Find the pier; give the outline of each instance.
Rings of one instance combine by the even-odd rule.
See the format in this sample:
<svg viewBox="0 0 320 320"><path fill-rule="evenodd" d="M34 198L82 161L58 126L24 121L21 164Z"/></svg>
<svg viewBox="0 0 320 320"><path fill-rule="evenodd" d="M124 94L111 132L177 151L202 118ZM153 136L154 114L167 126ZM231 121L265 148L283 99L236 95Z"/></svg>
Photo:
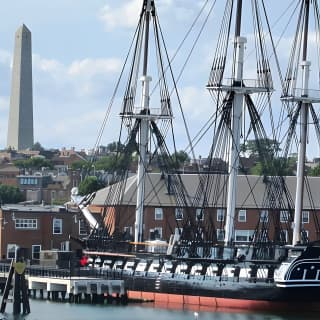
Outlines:
<svg viewBox="0 0 320 320"><path fill-rule="evenodd" d="M46 298L54 301L67 299L71 302L78 303L84 302L97 304L96 303L104 304L105 299L109 303L116 299L117 302L126 303L127 301L127 296L123 280L109 280L101 279L79 278L70 278L68 279L34 276L27 276L29 293L35 298L37 297L44 298L44 293L48 294Z"/></svg>
<svg viewBox="0 0 320 320"><path fill-rule="evenodd" d="M93 270L81 270L59 269L48 267L33 266L25 268L25 276L27 283L29 296L33 298L44 299L55 301L67 301L71 303L83 303L100 304L109 303L126 304L128 301L128 296L124 281L119 279L115 272L97 272ZM10 264L4 263L0 263L0 288L3 293L5 281L9 274ZM13 299L8 298L8 302Z"/></svg>

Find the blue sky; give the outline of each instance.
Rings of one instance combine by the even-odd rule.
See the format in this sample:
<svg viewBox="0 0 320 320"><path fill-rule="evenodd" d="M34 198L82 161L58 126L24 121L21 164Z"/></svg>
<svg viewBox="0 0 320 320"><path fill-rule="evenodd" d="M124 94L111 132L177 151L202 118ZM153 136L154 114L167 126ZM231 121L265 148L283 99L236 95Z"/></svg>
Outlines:
<svg viewBox="0 0 320 320"><path fill-rule="evenodd" d="M44 147L51 148L72 147L88 149L94 147L99 129L132 38L141 7L142 0L58 0L54 1L32 0L24 1L16 0L2 2L0 17L0 149L6 147L8 113L11 81L11 66L15 31L23 23L32 31L33 62L34 126L35 141L39 141ZM218 9L212 16L195 52L179 85L179 91L192 136L214 110L209 95L205 88L209 73L215 42L216 33L209 30L217 30ZM190 24L197 14L204 0L158 0L156 4L170 55L174 52ZM267 0L272 14L271 20L276 20L277 16L286 6L288 1ZM115 125L118 121L109 121L101 143L106 144L117 138ZM187 143L180 117L176 116L175 129L178 136L178 149L183 149ZM284 40L280 56L285 59L288 54L288 37ZM182 53L176 60L174 68L179 71L185 58ZM112 114L116 120L120 107L119 100L117 100ZM199 153L206 154L207 142L205 146L199 149ZM223 2L218 0L218 6Z"/></svg>

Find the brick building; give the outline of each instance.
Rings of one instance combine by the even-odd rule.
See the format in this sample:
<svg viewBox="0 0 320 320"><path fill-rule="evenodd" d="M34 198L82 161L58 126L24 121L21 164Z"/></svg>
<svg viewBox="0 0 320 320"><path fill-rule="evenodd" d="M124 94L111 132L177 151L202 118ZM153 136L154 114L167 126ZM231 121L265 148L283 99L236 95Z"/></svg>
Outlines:
<svg viewBox="0 0 320 320"><path fill-rule="evenodd" d="M203 226L206 233L216 232L217 239L222 241L224 236L224 224L226 213L225 203L226 195L219 192L228 181L227 176L221 176L218 186L216 185L208 196L207 201L208 205L203 211L199 208L191 206L187 208L177 202L165 180L159 173L149 173L145 180L144 238L146 240L157 238L168 241L173 233L184 225L187 216L194 225ZM273 240L277 231L281 233L281 237L290 240L293 208L289 211L287 208L275 209L267 206L264 199L268 188L268 179L258 176L242 176L238 175L237 200L235 222L235 243L244 243L249 242L259 224L269 225L268 237ZM136 193L136 176L132 176L127 180L121 204L107 207L105 204L110 192L114 192L108 187L98 191L90 207L90 211L102 214L106 209L107 215L105 221L111 232L129 232L133 238L134 228ZM308 186L305 191L302 219L304 233L312 241L318 239L319 233L317 226L317 221L320 217L320 177L307 177ZM182 174L180 175L192 204L195 199L200 176L194 174ZM286 177L285 181L288 189L289 196L294 200L296 177Z"/></svg>
<svg viewBox="0 0 320 320"><path fill-rule="evenodd" d="M86 235L88 231L86 223L80 216L78 211L70 210L60 206L50 206L18 205L14 204L12 205L3 205L0 211L0 255L1 259L14 258L17 247L22 248L26 259L30 259L34 262L38 262L41 250L59 250L63 251L76 250L81 247L75 242L71 242L69 236L76 238Z"/></svg>

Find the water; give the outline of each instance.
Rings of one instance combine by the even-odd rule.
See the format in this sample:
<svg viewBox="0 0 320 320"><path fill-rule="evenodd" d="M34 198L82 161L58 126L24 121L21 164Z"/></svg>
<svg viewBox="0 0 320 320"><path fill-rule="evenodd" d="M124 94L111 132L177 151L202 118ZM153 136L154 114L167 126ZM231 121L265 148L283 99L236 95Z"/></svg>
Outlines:
<svg viewBox="0 0 320 320"><path fill-rule="evenodd" d="M197 311L197 315L195 311L187 310L178 310L155 307L151 304L129 304L128 306L112 305L97 306L85 304L80 305L37 300L30 300L31 310L31 314L24 316L18 316L14 317L11 313L12 309L12 303L7 304L7 313L0 317L0 319L17 320L104 320L108 319L117 320L204 320L315 320L320 318L316 313L309 314L302 311L301 314L293 313L264 313L250 312L235 310L216 310L212 312L205 312Z"/></svg>

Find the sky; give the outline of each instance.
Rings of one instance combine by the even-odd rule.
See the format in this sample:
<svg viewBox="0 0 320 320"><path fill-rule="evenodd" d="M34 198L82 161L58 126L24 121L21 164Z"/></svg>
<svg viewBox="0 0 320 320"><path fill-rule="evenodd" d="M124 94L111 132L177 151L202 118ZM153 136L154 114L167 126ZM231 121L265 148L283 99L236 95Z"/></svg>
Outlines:
<svg viewBox="0 0 320 320"><path fill-rule="evenodd" d="M95 145L100 127L114 90L136 26L141 8L142 0L57 0L53 1L33 0L11 0L2 2L0 14L0 150L6 147L9 105L11 85L11 73L15 31L24 23L32 31L34 119L34 140L46 148L63 148L90 149ZM217 0L217 10L213 12L181 79L178 83L178 89L191 136L195 135L197 131L205 122L213 111L211 99L205 88L208 79L217 33L211 30L218 30L218 14L222 1ZM165 37L169 55L173 55L205 0L157 0L156 4L161 25ZM110 118L100 143L105 145L117 139L117 128L121 103L121 91L115 100ZM188 144L180 116L175 115L174 128L177 134L178 149L183 149ZM289 1L268 0L271 16L274 23ZM183 48L182 53L175 58L174 70L179 73L191 46L191 39L187 47ZM289 33L280 46L280 58L283 62L288 56ZM208 141L199 147L199 154L207 154ZM173 113L180 111L177 106Z"/></svg>

